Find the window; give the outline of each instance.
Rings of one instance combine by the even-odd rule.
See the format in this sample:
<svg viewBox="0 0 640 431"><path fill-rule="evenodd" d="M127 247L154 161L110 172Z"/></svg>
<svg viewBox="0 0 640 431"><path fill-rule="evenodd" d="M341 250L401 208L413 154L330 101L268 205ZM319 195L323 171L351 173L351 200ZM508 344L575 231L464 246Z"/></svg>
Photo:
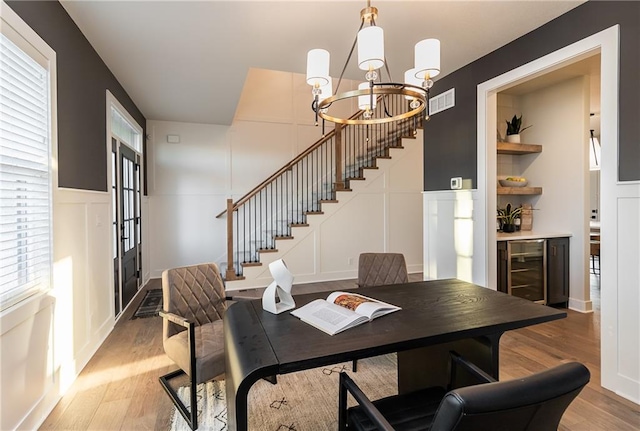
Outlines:
<svg viewBox="0 0 640 431"><path fill-rule="evenodd" d="M38 291L49 288L51 284L52 251L51 240L51 213L52 209L50 153L51 141L51 110L49 61L4 21L0 38L0 265L0 309L4 310Z"/></svg>
<svg viewBox="0 0 640 431"><path fill-rule="evenodd" d="M141 142L141 132L139 131L126 119L124 115L119 112L113 105L111 108L111 127L112 133L119 137L123 141L139 153L142 153Z"/></svg>

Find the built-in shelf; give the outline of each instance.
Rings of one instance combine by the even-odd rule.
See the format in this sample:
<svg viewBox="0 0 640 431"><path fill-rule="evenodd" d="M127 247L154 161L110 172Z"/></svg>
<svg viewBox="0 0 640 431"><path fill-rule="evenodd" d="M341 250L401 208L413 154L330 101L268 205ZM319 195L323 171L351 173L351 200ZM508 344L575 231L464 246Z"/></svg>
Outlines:
<svg viewBox="0 0 640 431"><path fill-rule="evenodd" d="M527 154L538 153L542 152L542 145L534 144L524 144L501 142L497 142L497 154L503 154L518 155Z"/></svg>
<svg viewBox="0 0 640 431"><path fill-rule="evenodd" d="M499 186L497 189L497 195L538 195L542 194L542 187L503 187Z"/></svg>

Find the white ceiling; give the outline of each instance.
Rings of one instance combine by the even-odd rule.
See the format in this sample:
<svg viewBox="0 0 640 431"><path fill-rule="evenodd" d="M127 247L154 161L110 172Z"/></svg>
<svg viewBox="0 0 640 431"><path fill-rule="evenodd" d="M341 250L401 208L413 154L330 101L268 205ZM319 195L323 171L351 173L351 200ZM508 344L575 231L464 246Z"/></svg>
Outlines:
<svg viewBox="0 0 640 431"><path fill-rule="evenodd" d="M250 67L299 73L305 73L307 50L314 48L325 48L331 52L331 76L339 76L360 24L360 10L367 5L365 0L237 1L81 1L61 0L63 6L148 120L158 120L218 124L231 124L247 72ZM405 70L413 67L413 46L420 40L431 37L441 39L441 77L483 56L568 11L585 1L547 1L539 0L517 1L410 1L374 0L371 4L379 9L377 24L384 28L386 55L394 81L401 81ZM353 58L346 75L350 79L362 79Z"/></svg>

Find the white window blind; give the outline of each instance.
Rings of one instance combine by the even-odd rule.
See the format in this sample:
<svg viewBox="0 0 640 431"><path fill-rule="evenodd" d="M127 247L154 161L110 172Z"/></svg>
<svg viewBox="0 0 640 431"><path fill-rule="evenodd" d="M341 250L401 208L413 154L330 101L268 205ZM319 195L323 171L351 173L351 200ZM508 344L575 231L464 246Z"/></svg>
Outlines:
<svg viewBox="0 0 640 431"><path fill-rule="evenodd" d="M0 34L0 253L0 308L4 309L36 292L49 287L51 282L51 222L50 125L49 71L21 49L4 35Z"/></svg>

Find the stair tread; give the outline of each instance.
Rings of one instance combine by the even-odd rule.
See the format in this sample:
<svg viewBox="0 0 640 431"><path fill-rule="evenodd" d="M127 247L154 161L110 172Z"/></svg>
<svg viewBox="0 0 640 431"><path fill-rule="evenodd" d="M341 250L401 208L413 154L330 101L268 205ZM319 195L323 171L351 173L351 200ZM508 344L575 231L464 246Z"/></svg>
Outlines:
<svg viewBox="0 0 640 431"><path fill-rule="evenodd" d="M335 199L324 199L326 200L321 200L318 202L323 203L338 203L339 201Z"/></svg>
<svg viewBox="0 0 640 431"><path fill-rule="evenodd" d="M272 249L258 249L257 251L260 253L273 253L278 252L278 249L274 249L276 248Z"/></svg>
<svg viewBox="0 0 640 431"><path fill-rule="evenodd" d="M310 225L307 223L291 223L290 226L293 227L307 227Z"/></svg>
<svg viewBox="0 0 640 431"><path fill-rule="evenodd" d="M241 280L245 280L245 277L241 275L236 275L233 279L229 279L225 278L225 282L228 282Z"/></svg>
<svg viewBox="0 0 640 431"><path fill-rule="evenodd" d="M278 236L274 238L277 240L290 240L295 238L292 236Z"/></svg>
<svg viewBox="0 0 640 431"><path fill-rule="evenodd" d="M325 213L322 211L307 211L303 213L306 215L321 215Z"/></svg>
<svg viewBox="0 0 640 431"><path fill-rule="evenodd" d="M243 262L240 264L244 267L247 267L262 266L262 263L260 262Z"/></svg>

